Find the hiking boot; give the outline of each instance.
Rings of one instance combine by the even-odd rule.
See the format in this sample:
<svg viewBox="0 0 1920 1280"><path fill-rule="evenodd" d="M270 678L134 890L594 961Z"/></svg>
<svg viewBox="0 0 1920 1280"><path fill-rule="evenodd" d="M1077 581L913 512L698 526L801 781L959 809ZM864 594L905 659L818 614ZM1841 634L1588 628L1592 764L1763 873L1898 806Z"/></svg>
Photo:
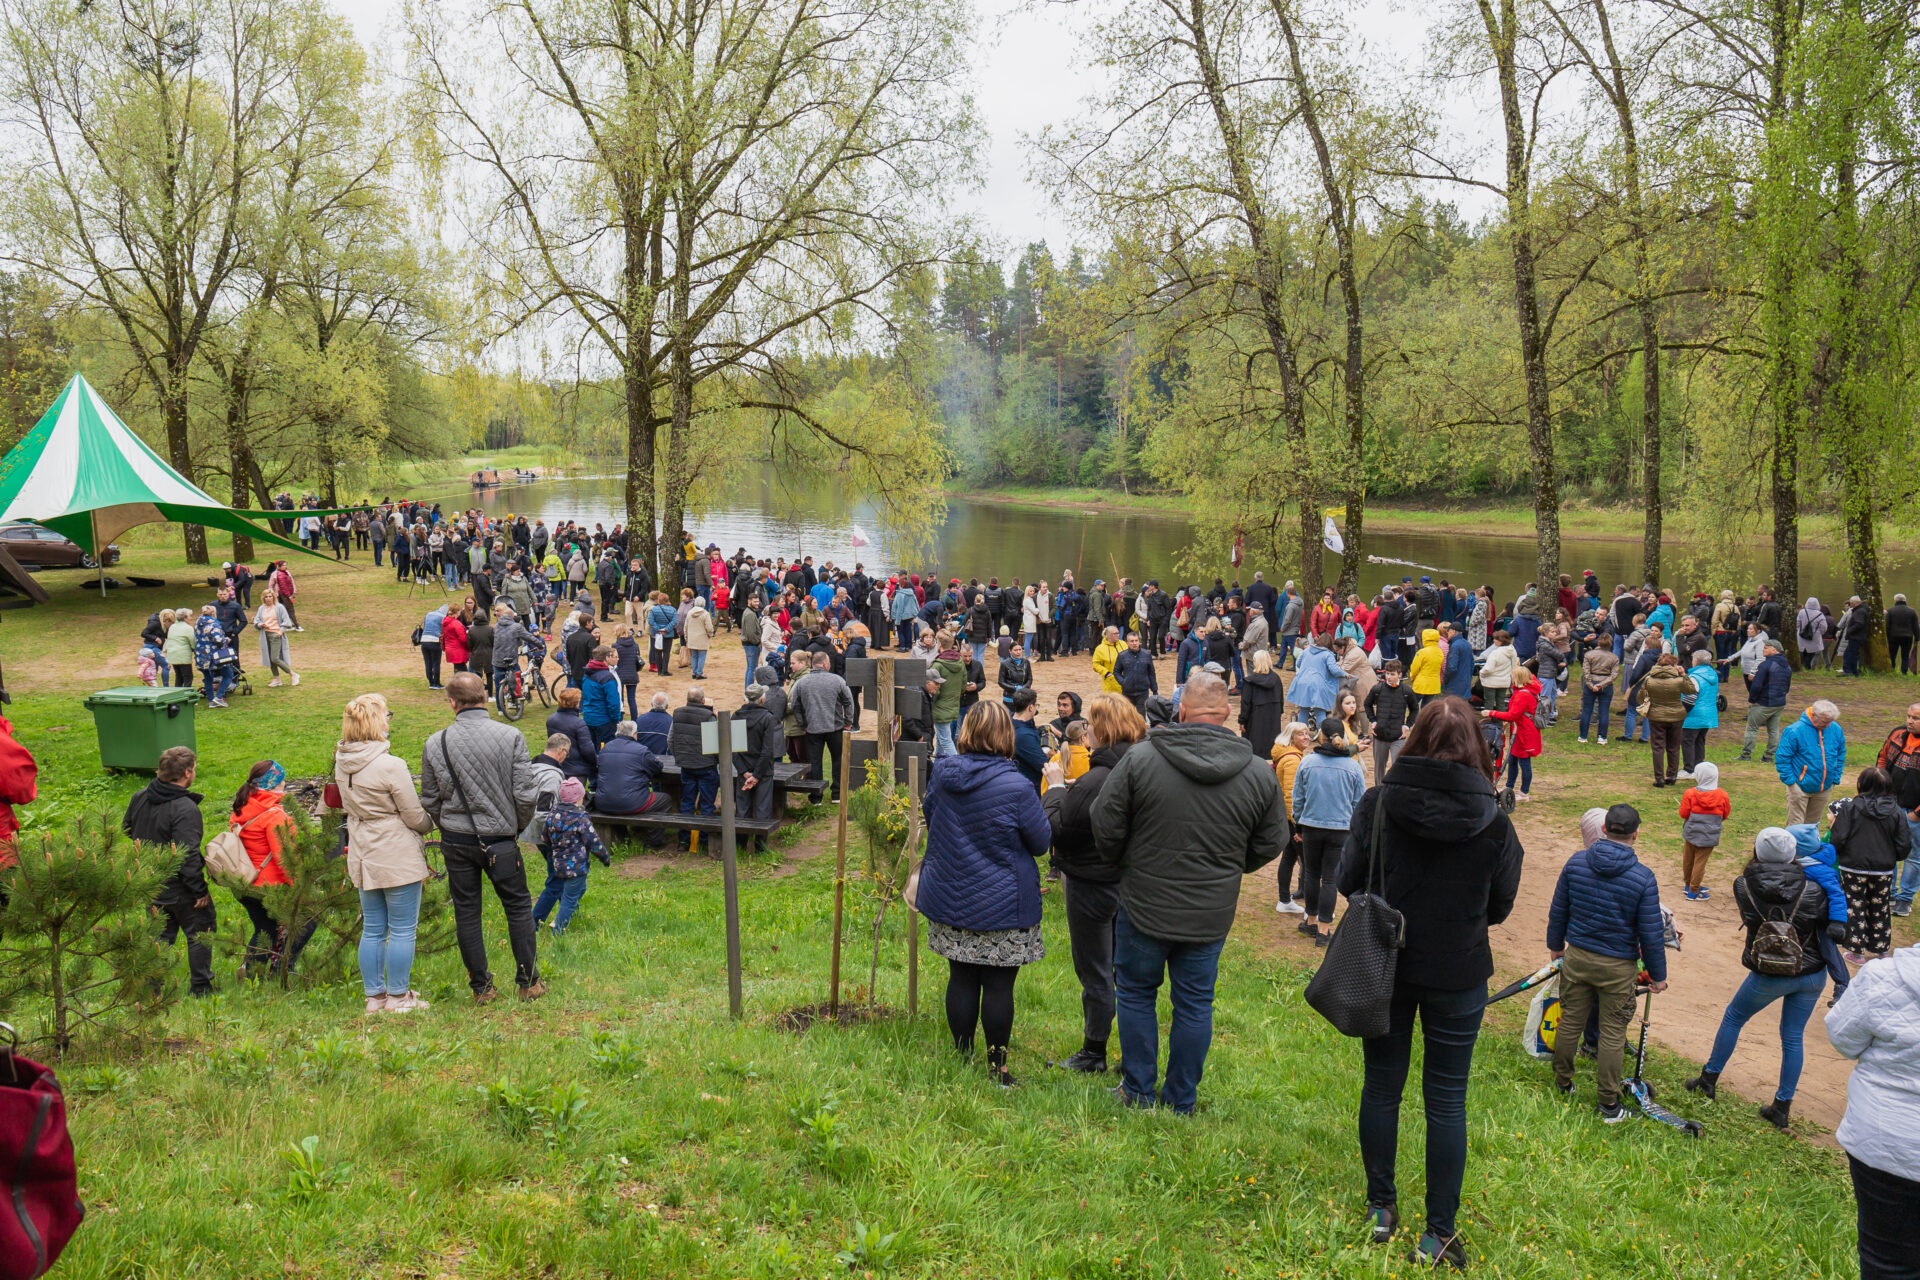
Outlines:
<svg viewBox="0 0 1920 1280"><path fill-rule="evenodd" d="M1700 1094L1707 1101L1713 1101L1717 1095L1717 1082L1720 1072L1711 1072L1703 1068L1697 1076L1685 1082L1683 1086L1687 1092Z"/></svg>
<svg viewBox="0 0 1920 1280"><path fill-rule="evenodd" d="M546 994L548 988L544 982L537 979L532 984L518 988L519 999L526 1002L537 1000Z"/></svg>
<svg viewBox="0 0 1920 1280"><path fill-rule="evenodd" d="M1275 911L1286 914L1304 914L1304 906L1289 899L1284 899L1276 903Z"/></svg>
<svg viewBox="0 0 1920 1280"><path fill-rule="evenodd" d="M989 1082L1002 1089L1012 1089L1017 1085L1017 1081L1008 1070L1008 1050L1006 1046L990 1046L987 1053L987 1073Z"/></svg>
<svg viewBox="0 0 1920 1280"><path fill-rule="evenodd" d="M1598 1114L1603 1123L1610 1124L1616 1124L1630 1118L1630 1113L1617 1101L1611 1104L1601 1102L1597 1108Z"/></svg>
<svg viewBox="0 0 1920 1280"><path fill-rule="evenodd" d="M485 1005L495 1002L498 998L498 992L494 987L490 986L482 990L474 992L474 1004L479 1005Z"/></svg>
<svg viewBox="0 0 1920 1280"><path fill-rule="evenodd" d="M1108 1069L1104 1051L1085 1047L1055 1065L1064 1069L1085 1074L1104 1074Z"/></svg>
<svg viewBox="0 0 1920 1280"><path fill-rule="evenodd" d="M1759 1116L1783 1132L1787 1132L1789 1128L1792 1100L1776 1097L1770 1105L1759 1109Z"/></svg>
<svg viewBox="0 0 1920 1280"><path fill-rule="evenodd" d="M1396 1207L1392 1205L1369 1205L1367 1213L1371 1229L1372 1242L1376 1244L1388 1244L1398 1227L1398 1219Z"/></svg>
<svg viewBox="0 0 1920 1280"><path fill-rule="evenodd" d="M1444 1240L1430 1233L1423 1233L1415 1249L1409 1257L1410 1261L1432 1269L1446 1268L1456 1270L1466 1270L1467 1262L1464 1250L1455 1236Z"/></svg>

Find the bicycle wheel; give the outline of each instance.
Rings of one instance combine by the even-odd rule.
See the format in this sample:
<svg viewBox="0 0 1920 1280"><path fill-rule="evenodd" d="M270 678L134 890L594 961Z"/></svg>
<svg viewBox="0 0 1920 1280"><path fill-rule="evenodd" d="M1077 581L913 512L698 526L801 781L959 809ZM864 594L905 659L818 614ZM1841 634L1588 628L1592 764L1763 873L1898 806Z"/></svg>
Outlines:
<svg viewBox="0 0 1920 1280"><path fill-rule="evenodd" d="M533 678L534 688L543 706L553 706L553 700L548 683L542 673L536 673Z"/></svg>
<svg viewBox="0 0 1920 1280"><path fill-rule="evenodd" d="M525 705L524 697L509 685L502 689L500 701L501 712L509 721L516 721L522 717Z"/></svg>

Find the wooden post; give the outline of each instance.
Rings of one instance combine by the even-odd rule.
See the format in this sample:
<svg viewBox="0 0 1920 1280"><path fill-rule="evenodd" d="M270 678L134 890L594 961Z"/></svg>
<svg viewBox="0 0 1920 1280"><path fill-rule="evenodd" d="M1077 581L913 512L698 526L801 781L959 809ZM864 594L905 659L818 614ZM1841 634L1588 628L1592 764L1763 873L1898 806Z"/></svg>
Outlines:
<svg viewBox="0 0 1920 1280"><path fill-rule="evenodd" d="M909 823L907 839L909 878L918 868L913 853L919 842L921 817L921 807L919 801L919 756L915 754L908 758ZM907 947L908 981L909 1022L917 1021L918 956L918 911L909 905L908 912L909 923Z"/></svg>
<svg viewBox="0 0 1920 1280"><path fill-rule="evenodd" d="M895 659L890 655L884 655L876 659L876 680L875 707L877 718L878 757L886 776L891 780L893 763L893 722L896 714Z"/></svg>
<svg viewBox="0 0 1920 1280"><path fill-rule="evenodd" d="M732 717L730 711L717 712L720 816L722 820L721 849L723 870L730 1015L737 1019L743 1014L742 973L736 845L737 841L732 756ZM756 785L769 785L769 779Z"/></svg>
<svg viewBox="0 0 1920 1280"><path fill-rule="evenodd" d="M838 828L835 878L829 1016L837 1019L839 1005L842 946L850 767L850 733L844 729L840 731L838 769L839 779Z"/></svg>

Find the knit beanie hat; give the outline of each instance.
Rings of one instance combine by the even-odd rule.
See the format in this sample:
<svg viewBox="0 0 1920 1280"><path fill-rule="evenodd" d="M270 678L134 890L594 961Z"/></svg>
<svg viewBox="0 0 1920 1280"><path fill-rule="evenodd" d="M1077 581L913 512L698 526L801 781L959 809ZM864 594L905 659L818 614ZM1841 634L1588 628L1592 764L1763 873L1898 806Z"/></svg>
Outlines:
<svg viewBox="0 0 1920 1280"><path fill-rule="evenodd" d="M1759 832L1755 841L1755 859L1764 864L1784 864L1795 860L1798 854L1797 844L1792 834L1779 827L1766 827Z"/></svg>
<svg viewBox="0 0 1920 1280"><path fill-rule="evenodd" d="M564 780L559 788L558 797L562 803L577 805L581 804L584 799L585 791L584 783L578 778L569 778Z"/></svg>

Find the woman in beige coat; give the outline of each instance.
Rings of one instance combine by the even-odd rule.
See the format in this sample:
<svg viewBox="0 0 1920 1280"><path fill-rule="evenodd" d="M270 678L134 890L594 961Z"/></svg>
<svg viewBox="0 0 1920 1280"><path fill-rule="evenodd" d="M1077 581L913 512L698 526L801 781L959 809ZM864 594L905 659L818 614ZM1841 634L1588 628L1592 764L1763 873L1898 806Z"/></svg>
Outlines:
<svg viewBox="0 0 1920 1280"><path fill-rule="evenodd" d="M363 910L363 930L358 952L368 1013L424 1011L429 1005L409 988L424 883L430 874L424 855L423 836L435 826L421 805L406 762L391 753L389 743L390 709L381 694L366 694L347 703L335 759L335 780L346 815L348 877L359 891Z"/></svg>
<svg viewBox="0 0 1920 1280"><path fill-rule="evenodd" d="M686 616L684 624L684 645L691 658L692 677L697 679L703 678L708 654L716 629L712 614L707 610L705 597L696 599Z"/></svg>
<svg viewBox="0 0 1920 1280"><path fill-rule="evenodd" d="M1346 680L1350 682L1358 705L1364 707L1366 698L1377 682L1377 676L1363 646L1346 637L1338 637L1334 645L1338 662Z"/></svg>

